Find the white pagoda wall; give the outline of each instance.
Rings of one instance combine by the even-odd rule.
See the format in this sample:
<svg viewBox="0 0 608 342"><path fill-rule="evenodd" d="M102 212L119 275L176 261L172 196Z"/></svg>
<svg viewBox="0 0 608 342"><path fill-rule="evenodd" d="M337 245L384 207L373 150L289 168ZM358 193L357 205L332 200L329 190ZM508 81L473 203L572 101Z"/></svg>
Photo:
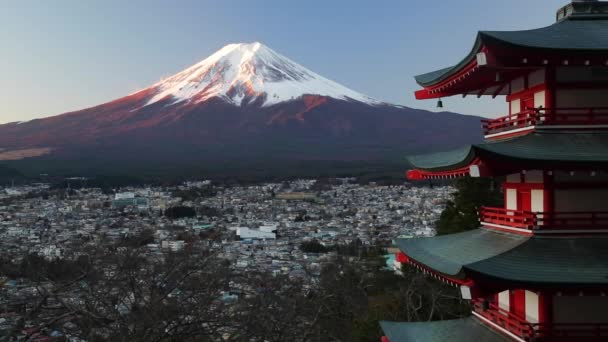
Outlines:
<svg viewBox="0 0 608 342"><path fill-rule="evenodd" d="M511 210L517 210L517 193L516 189L507 189L509 188L505 189L505 198L506 196L505 203L505 208Z"/></svg>
<svg viewBox="0 0 608 342"><path fill-rule="evenodd" d="M526 76L523 76L512 80L510 84L510 95L516 94L509 104L509 112L511 115L519 113L521 110L521 103L520 96L517 96L517 93L523 94L525 98L533 97L534 101L534 107L547 107L546 102L545 90L539 90L532 93L525 92L525 90L542 85L545 81L545 69L540 69L533 72ZM526 81L527 83L527 89L526 86Z"/></svg>
<svg viewBox="0 0 608 342"><path fill-rule="evenodd" d="M531 189L531 211L536 212L543 212L545 211L544 204L544 190L533 189L532 191Z"/></svg>
<svg viewBox="0 0 608 342"><path fill-rule="evenodd" d="M536 293L526 290L525 293L525 308L526 320L531 323L539 323L539 297Z"/></svg>
<svg viewBox="0 0 608 342"><path fill-rule="evenodd" d="M545 190L539 189L531 189L531 211L540 212L545 211L544 202ZM505 189L505 209L515 210L522 209L517 207L517 189L508 187L508 184ZM532 184L536 184L543 183L543 173L539 170L530 170L524 174L525 183ZM506 176L506 183L512 183L521 184L521 176L518 172L517 174L511 174Z"/></svg>
<svg viewBox="0 0 608 342"><path fill-rule="evenodd" d="M533 323L538 323L540 319L540 303L538 294L534 292L526 290L521 290L506 290L499 293L496 296L498 307L508 312L515 313L518 309L510 305L516 292L523 293L525 297L523 303L518 304L524 306L519 308L519 309L525 316L526 321Z"/></svg>
<svg viewBox="0 0 608 342"><path fill-rule="evenodd" d="M536 92L532 95L534 99L534 107L538 108L539 107L546 107L545 98L545 92L546 91L543 90ZM521 112L521 100L518 98L510 101L510 114L517 114Z"/></svg>
<svg viewBox="0 0 608 342"><path fill-rule="evenodd" d="M511 115L516 114L520 112L521 102L520 104L520 99L514 99L510 101L509 109L510 107L510 113Z"/></svg>
<svg viewBox="0 0 608 342"><path fill-rule="evenodd" d="M499 293L498 296L498 306L502 309L506 311L510 311L510 290L506 290L504 291Z"/></svg>

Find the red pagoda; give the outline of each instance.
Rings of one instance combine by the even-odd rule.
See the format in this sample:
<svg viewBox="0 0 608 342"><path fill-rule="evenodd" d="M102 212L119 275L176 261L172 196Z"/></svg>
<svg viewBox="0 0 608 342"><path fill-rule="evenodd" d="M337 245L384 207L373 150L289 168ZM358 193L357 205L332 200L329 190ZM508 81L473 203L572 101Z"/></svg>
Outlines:
<svg viewBox="0 0 608 342"><path fill-rule="evenodd" d="M556 23L544 28L521 31L479 31L472 50L464 59L454 66L418 76L416 80L423 88L415 93L416 99L438 99L449 96L506 96L508 116L483 121L485 142L453 151L409 157L414 169L406 173L409 180L442 179L461 177L499 177L503 180L504 208L481 207L479 211L480 228L466 232L429 238L401 239L396 242L400 250L396 260L411 265L432 276L459 287L462 297L472 302L472 315L464 319L430 322L381 322L385 341L608 341L608 1L573 1L557 11Z"/></svg>

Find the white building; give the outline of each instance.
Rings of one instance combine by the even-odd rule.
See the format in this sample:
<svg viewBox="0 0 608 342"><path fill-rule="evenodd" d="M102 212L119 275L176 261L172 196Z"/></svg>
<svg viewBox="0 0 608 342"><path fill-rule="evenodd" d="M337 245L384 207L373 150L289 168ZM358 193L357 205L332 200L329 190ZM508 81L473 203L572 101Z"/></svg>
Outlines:
<svg viewBox="0 0 608 342"><path fill-rule="evenodd" d="M163 249L167 249L171 251L175 252L179 251L183 249L185 245L185 242L180 240L176 241L162 241L161 246Z"/></svg>
<svg viewBox="0 0 608 342"><path fill-rule="evenodd" d="M276 235L275 233L258 230L254 230L249 228L243 227L238 227L236 230L236 235L241 239L272 239L272 240L276 239Z"/></svg>
<svg viewBox="0 0 608 342"><path fill-rule="evenodd" d="M115 196L115 200L130 199L136 198L135 197L135 193L133 192L123 192L121 193L116 193Z"/></svg>

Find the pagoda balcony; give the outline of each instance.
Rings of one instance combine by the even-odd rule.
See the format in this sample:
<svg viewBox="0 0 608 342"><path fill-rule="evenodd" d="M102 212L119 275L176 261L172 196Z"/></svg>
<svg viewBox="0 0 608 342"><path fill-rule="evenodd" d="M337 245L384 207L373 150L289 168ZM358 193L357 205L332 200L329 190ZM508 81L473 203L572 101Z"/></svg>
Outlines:
<svg viewBox="0 0 608 342"><path fill-rule="evenodd" d="M508 311L501 308L493 302L482 299L474 299L471 304L474 312L493 323L517 336L527 340L535 336L534 328L532 324Z"/></svg>
<svg viewBox="0 0 608 342"><path fill-rule="evenodd" d="M543 212L537 212L518 210L512 210L503 208L485 207L481 207L479 211L480 221L483 224L492 224L528 230L532 231L539 230L551 230L555 231L578 230L608 230L608 212Z"/></svg>
<svg viewBox="0 0 608 342"><path fill-rule="evenodd" d="M531 323L520 317L508 311L501 308L494 302L487 301L482 299L476 299L472 301L473 311L480 316L500 327L525 340L532 341L603 341L608 338L608 323Z"/></svg>
<svg viewBox="0 0 608 342"><path fill-rule="evenodd" d="M501 117L494 119L486 119L482 120L482 125L485 137L491 137L513 133L526 132L538 126L545 126L550 128L552 126L583 126L608 125L608 107L595 107L591 108L555 108L551 109L539 108L532 108L519 113Z"/></svg>

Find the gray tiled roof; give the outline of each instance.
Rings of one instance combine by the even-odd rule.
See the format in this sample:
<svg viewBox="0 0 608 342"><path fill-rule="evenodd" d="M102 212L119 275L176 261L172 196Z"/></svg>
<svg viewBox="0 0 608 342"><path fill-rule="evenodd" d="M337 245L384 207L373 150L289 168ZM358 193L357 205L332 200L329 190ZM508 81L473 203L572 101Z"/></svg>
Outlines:
<svg viewBox="0 0 608 342"><path fill-rule="evenodd" d="M511 250L491 258L474 263L465 266L465 273L471 271L491 277L505 279L514 282L519 282L527 284L536 284L563 286L570 284L578 286L583 285L608 285L608 237L602 236L592 237L535 237Z"/></svg>
<svg viewBox="0 0 608 342"><path fill-rule="evenodd" d="M411 258L445 275L458 278L481 276L492 279L498 279L530 285L535 284L543 286L608 286L608 236L573 236L549 237L536 235L531 237L481 228L465 232L429 238L401 239L397 241L398 247Z"/></svg>
<svg viewBox="0 0 608 342"><path fill-rule="evenodd" d="M428 238L397 239L397 246L407 255L413 259L424 264L429 267L446 275L454 277L463 277L462 270L463 266L469 264L490 258L507 251L525 242L530 237L519 235L506 233L485 229L476 229L470 231Z"/></svg>
<svg viewBox="0 0 608 342"><path fill-rule="evenodd" d="M449 320L426 322L397 322L381 321L380 324L384 333L390 342L443 342L447 341L454 342L468 342L472 341L479 342L511 341L509 338L485 326L477 319L473 317L466 317L468 318Z"/></svg>
<svg viewBox="0 0 608 342"><path fill-rule="evenodd" d="M511 48L520 48L572 52L605 53L608 49L608 20L605 15L597 18L570 18L542 28L516 31L479 31L473 49L461 62L453 66L416 76L416 81L423 86L429 86L437 83L445 79L473 60L480 49L482 45L492 44L497 45L505 45Z"/></svg>
<svg viewBox="0 0 608 342"><path fill-rule="evenodd" d="M432 171L441 171L459 168L468 165L475 157L500 158L507 158L542 163L547 166L549 162L554 163L568 162L573 167L572 163L584 165L592 162L594 167L600 167L602 163L608 164L608 133L543 132L536 132L531 134L509 139L472 145L452 151L421 155L408 156L408 160L413 167L420 169Z"/></svg>

